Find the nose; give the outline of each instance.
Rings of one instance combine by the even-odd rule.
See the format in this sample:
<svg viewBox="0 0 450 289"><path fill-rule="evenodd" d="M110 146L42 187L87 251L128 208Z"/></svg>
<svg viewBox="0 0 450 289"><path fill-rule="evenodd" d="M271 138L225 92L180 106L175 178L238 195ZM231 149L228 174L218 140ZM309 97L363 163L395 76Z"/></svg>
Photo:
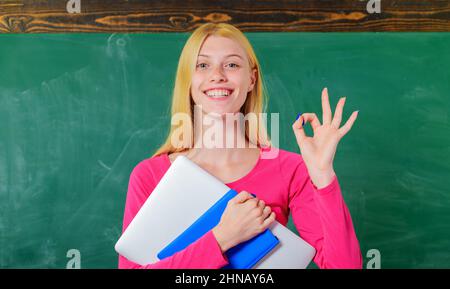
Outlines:
<svg viewBox="0 0 450 289"><path fill-rule="evenodd" d="M226 81L226 77L221 66L220 66L213 68L210 77L210 82L222 82Z"/></svg>

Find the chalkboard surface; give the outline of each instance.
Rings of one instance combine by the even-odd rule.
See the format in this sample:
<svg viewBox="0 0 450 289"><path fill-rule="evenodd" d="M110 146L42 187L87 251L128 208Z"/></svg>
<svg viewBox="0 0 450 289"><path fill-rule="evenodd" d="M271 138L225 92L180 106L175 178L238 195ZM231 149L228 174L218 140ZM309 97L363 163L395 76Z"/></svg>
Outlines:
<svg viewBox="0 0 450 289"><path fill-rule="evenodd" d="M117 268L117 257L113 247L120 235L128 180L132 168L141 160L149 157L164 139L170 121L169 108L172 87L179 54L189 34L38 34L0 35L0 268L66 268L69 249L78 249L82 268ZM370 258L366 254L371 248L380 251L382 268L419 268L450 267L450 118L450 33L247 33L261 62L269 95L269 112L280 112L280 148L299 152L290 127L298 112L316 112L321 119L320 90L328 86L333 110L339 97L346 96L345 119L355 110L360 109L358 119L350 133L342 140L335 158L335 166L347 204L351 212L366 266Z"/></svg>

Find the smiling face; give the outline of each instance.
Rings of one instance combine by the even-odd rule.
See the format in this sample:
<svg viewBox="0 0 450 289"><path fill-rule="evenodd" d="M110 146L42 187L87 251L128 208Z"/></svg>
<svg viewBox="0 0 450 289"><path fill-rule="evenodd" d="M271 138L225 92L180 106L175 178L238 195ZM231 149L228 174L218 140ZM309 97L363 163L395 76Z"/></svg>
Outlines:
<svg viewBox="0 0 450 289"><path fill-rule="evenodd" d="M202 105L202 110L206 113L210 113L214 112L219 114L239 112L246 99L247 95L254 88L257 73L256 69L251 69L248 58L243 48L236 41L229 38L219 36L211 35L203 43L197 58L196 67L192 76L191 89L191 95L196 105Z"/></svg>

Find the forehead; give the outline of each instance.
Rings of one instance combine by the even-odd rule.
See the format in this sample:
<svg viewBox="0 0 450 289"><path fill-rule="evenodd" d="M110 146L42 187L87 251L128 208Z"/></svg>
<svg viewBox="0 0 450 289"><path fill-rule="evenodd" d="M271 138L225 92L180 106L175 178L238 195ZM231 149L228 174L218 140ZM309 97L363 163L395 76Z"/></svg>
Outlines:
<svg viewBox="0 0 450 289"><path fill-rule="evenodd" d="M229 55L233 55L233 54L241 56L243 59L247 59L245 51L243 47L236 41L232 39L226 37L211 35L206 38L201 47L199 52L199 56L218 57L225 57Z"/></svg>

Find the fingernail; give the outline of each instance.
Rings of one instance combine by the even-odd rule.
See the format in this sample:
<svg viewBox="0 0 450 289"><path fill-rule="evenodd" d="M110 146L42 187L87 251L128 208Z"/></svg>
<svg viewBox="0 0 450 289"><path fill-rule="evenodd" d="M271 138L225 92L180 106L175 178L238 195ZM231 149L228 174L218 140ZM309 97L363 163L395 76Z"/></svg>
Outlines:
<svg viewBox="0 0 450 289"><path fill-rule="evenodd" d="M296 118L296 122L302 114L303 113L299 113ZM302 127L304 124L304 119L302 119Z"/></svg>

